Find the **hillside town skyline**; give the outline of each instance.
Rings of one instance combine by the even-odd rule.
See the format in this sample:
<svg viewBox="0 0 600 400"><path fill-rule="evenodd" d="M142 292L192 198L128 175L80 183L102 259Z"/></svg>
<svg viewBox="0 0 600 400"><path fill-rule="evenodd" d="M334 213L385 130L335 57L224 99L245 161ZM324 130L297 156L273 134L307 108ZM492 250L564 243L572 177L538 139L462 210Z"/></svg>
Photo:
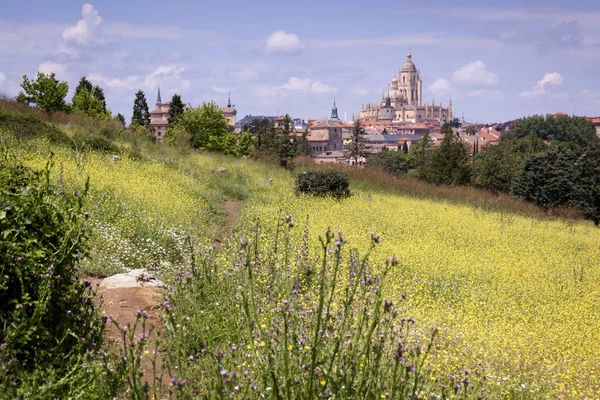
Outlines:
<svg viewBox="0 0 600 400"><path fill-rule="evenodd" d="M5 38L0 45L0 92L10 97L18 94L23 74L33 76L38 71L55 73L58 79L70 83L69 98L81 75L104 88L112 112L131 117L131 103L136 90L142 90L152 100L160 83L165 100L177 92L193 107L212 100L225 107L229 93L237 106L238 116L289 114L306 120L327 118L334 96L342 119L349 120L370 102L385 106L380 94L391 89L393 76L399 73L410 49L421 80L422 104L447 106L452 98L454 115L473 122L488 123L511 120L525 115L561 113L592 116L600 115L600 84L594 75L600 66L600 28L597 23L600 13L592 1L571 2L555 1L544 3L514 1L476 6L465 0L455 2L451 7L425 2L419 5L394 9L387 13L366 9L353 1L322 4L311 1L282 7L267 3L248 4L234 0L225 5L183 2L174 5L158 3L145 8L111 1L96 3L70 2L58 10L39 0L6 4L0 30Z"/></svg>

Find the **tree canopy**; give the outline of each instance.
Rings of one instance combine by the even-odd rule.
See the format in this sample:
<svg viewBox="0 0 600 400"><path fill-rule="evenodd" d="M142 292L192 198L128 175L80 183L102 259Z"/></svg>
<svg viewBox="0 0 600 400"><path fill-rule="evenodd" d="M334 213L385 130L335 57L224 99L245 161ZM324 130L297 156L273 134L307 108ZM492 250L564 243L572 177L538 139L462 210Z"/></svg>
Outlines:
<svg viewBox="0 0 600 400"><path fill-rule="evenodd" d="M148 109L148 105L143 91L139 90L136 94L136 97L134 101L132 117L131 121L131 125L138 125L148 127L150 123L150 114Z"/></svg>
<svg viewBox="0 0 600 400"><path fill-rule="evenodd" d="M358 166L358 159L365 156L368 145L368 140L364 136L365 133L363 128L361 126L361 122L358 118L354 123L349 142L343 146L344 155L348 158L354 160L354 164Z"/></svg>
<svg viewBox="0 0 600 400"><path fill-rule="evenodd" d="M534 136L542 140L550 142L554 145L568 148L577 154L582 154L589 145L600 140L596 134L594 125L584 117L573 117L566 115L556 115L558 116L549 115L545 116L537 115L516 120L512 134L517 138L524 138L530 136Z"/></svg>
<svg viewBox="0 0 600 400"><path fill-rule="evenodd" d="M46 74L38 71L36 80L29 80L25 74L23 77L23 81L21 85L23 91L17 96L16 100L23 103L34 106L43 110L48 113L60 111L69 111L69 107L65 100L69 87L67 82L62 82L57 80L54 73Z"/></svg>
<svg viewBox="0 0 600 400"><path fill-rule="evenodd" d="M168 124L172 124L176 123L177 119L184 113L185 107L183 103L179 94L174 94L171 100L169 112Z"/></svg>

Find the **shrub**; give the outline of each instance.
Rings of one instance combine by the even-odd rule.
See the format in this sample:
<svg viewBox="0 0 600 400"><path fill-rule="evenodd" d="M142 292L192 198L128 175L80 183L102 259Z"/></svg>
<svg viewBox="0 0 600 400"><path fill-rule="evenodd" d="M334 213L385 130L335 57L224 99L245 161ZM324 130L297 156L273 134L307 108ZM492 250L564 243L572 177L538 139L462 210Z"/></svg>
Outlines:
<svg viewBox="0 0 600 400"><path fill-rule="evenodd" d="M84 217L82 207L87 188L83 192L69 193L50 184L50 161L43 172L34 171L4 157L0 162L0 258L0 365L0 391L4 393L28 393L21 386L41 378L46 386L56 378L58 386L76 384L82 358L89 357L87 374L96 366L92 357L98 356L104 332L104 322L95 309L91 284L79 281L75 275L77 264L86 254L86 234L82 226ZM61 379L68 373L74 375L70 381Z"/></svg>
<svg viewBox="0 0 600 400"><path fill-rule="evenodd" d="M46 123L39 119L38 117L30 115L22 115L4 112L0 112L0 127L7 129L10 132L19 139L26 140L41 137L46 137L50 142L58 144L68 144L72 141L64 132L52 124Z"/></svg>
<svg viewBox="0 0 600 400"><path fill-rule="evenodd" d="M78 131L74 136L72 144L75 149L86 151L90 151L94 150L109 153L116 153L120 152L119 146L105 136L99 136L93 135Z"/></svg>
<svg viewBox="0 0 600 400"><path fill-rule="evenodd" d="M346 173L337 171L308 171L302 173L297 176L296 191L298 193L310 194L316 196L331 196L338 199L350 196L349 183L349 178Z"/></svg>

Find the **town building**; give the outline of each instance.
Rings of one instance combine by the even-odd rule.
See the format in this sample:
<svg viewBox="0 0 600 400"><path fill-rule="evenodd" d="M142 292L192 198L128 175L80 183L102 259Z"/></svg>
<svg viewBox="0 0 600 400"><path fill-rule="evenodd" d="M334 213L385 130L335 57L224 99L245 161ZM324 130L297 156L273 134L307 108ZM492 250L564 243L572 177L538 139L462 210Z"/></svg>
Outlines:
<svg viewBox="0 0 600 400"><path fill-rule="evenodd" d="M371 103L363 104L359 116L360 120L377 121L381 120L386 121L394 120L415 122L428 121L437 121L442 122L453 118L452 102L450 98L449 106L445 107L441 104L436 106L434 101L430 104L422 105L422 82L419 71L412 60L412 56L409 50L404 66L399 70L398 74L394 74L387 96L383 92L380 103Z"/></svg>
<svg viewBox="0 0 600 400"><path fill-rule="evenodd" d="M219 109L222 111L225 118L226 119L229 126L235 126L236 122L237 110L234 103L233 105L231 102L230 94L228 97L228 102L226 107L220 107Z"/></svg>
<svg viewBox="0 0 600 400"><path fill-rule="evenodd" d="M169 117L169 113L171 101L168 101L163 103L161 99L160 87L158 87L157 97L156 104L156 109L150 112L150 122L149 126L154 136L157 141L162 142L166 134L166 129L168 122Z"/></svg>

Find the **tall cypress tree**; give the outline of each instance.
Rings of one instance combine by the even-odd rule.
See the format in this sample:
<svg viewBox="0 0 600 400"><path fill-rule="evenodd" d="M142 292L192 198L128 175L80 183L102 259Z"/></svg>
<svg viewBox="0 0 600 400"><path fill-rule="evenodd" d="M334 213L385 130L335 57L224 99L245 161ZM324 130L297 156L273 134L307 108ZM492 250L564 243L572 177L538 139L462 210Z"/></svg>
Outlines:
<svg viewBox="0 0 600 400"><path fill-rule="evenodd" d="M144 91L140 90L136 93L136 97L134 101L132 117L131 121L131 125L136 125L148 127L150 123L150 115Z"/></svg>
<svg viewBox="0 0 600 400"><path fill-rule="evenodd" d="M179 117L184 113L184 105L181 100L181 96L178 94L174 94L171 100L171 104L170 104L168 124L172 124L176 122Z"/></svg>
<svg viewBox="0 0 600 400"><path fill-rule="evenodd" d="M96 85L93 89L93 96L103 104L104 112L106 112L106 101L104 93L102 88L98 85Z"/></svg>

